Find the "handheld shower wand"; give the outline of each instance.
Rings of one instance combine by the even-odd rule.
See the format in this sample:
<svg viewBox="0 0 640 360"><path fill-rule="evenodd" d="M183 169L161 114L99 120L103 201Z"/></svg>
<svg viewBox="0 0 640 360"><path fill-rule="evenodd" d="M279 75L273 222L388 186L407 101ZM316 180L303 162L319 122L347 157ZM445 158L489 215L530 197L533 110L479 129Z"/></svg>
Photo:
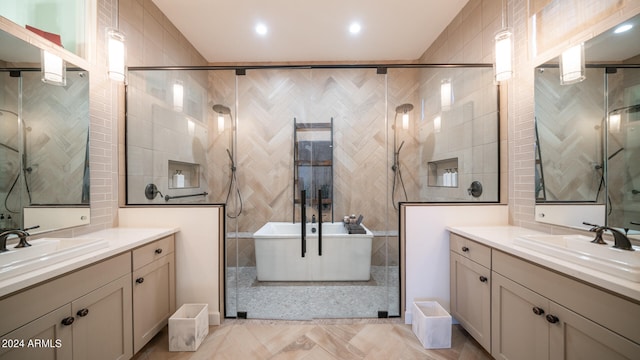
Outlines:
<svg viewBox="0 0 640 360"><path fill-rule="evenodd" d="M400 167L400 153L401 149L404 144L404 140L396 150L397 134L397 120L398 114L403 114L403 127L408 126L408 112L413 111L413 105L408 103L397 106L393 126L394 134L393 143L394 151L393 164L391 168L394 174L392 185L392 201L394 209L398 210L395 199L395 195L397 184L401 185L405 201L408 200L407 192L404 184Z"/></svg>
<svg viewBox="0 0 640 360"><path fill-rule="evenodd" d="M229 204L229 200L234 187L235 185L235 195L238 197L239 207L237 212L233 214L227 214L228 217L232 219L238 218L241 214L243 210L243 202L240 190L238 186L236 172L236 165L232 154L230 150L226 148L226 151L230 160L230 166L231 172L229 185L228 192L226 197L225 204Z"/></svg>
<svg viewBox="0 0 640 360"><path fill-rule="evenodd" d="M236 214L227 214L228 217L233 219L238 218L241 214L243 210L243 204L242 197L240 191L238 187L236 173L236 166L231 152L229 149L225 149L229 157L231 165L230 164L231 173L229 186L227 196L225 202L227 205L229 202L229 200L234 187L235 185L235 192L237 196L239 203L239 208Z"/></svg>

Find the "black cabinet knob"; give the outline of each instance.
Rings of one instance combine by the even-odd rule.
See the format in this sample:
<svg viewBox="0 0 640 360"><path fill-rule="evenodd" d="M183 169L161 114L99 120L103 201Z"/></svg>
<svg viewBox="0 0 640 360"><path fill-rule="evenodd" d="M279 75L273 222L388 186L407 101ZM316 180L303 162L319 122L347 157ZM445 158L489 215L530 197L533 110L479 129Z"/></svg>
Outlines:
<svg viewBox="0 0 640 360"><path fill-rule="evenodd" d="M142 277L137 278L135 281L137 284L142 284L144 282L144 278Z"/></svg>
<svg viewBox="0 0 640 360"><path fill-rule="evenodd" d="M73 324L74 320L75 320L74 317L70 316L71 317L64 318L61 322L61 324L65 326L69 326L69 325Z"/></svg>
<svg viewBox="0 0 640 360"><path fill-rule="evenodd" d="M463 246L462 249L463 252L468 252L469 250L469 248L465 246Z"/></svg>
<svg viewBox="0 0 640 360"><path fill-rule="evenodd" d="M89 311L87 308L83 308L83 309L78 310L77 315L80 317L84 317L88 315Z"/></svg>
<svg viewBox="0 0 640 360"><path fill-rule="evenodd" d="M542 315L546 312L541 308L537 307L533 307L533 313L537 315Z"/></svg>
<svg viewBox="0 0 640 360"><path fill-rule="evenodd" d="M484 276L480 276L479 279L481 282L486 283L488 280L488 278Z"/></svg>
<svg viewBox="0 0 640 360"><path fill-rule="evenodd" d="M163 252L162 248L159 248L155 250L156 255L157 254L161 254Z"/></svg>
<svg viewBox="0 0 640 360"><path fill-rule="evenodd" d="M547 315L546 316L546 320L550 323L554 324L558 322L559 321L558 317L554 316L554 315L549 314Z"/></svg>

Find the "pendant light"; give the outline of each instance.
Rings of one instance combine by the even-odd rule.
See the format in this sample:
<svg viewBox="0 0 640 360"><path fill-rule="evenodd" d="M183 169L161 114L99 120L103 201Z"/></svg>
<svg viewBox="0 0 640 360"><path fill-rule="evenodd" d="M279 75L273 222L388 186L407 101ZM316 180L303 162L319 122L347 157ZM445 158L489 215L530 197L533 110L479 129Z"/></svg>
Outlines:
<svg viewBox="0 0 640 360"><path fill-rule="evenodd" d="M619 113L615 113L617 114L613 114L609 115L609 132L614 133L618 133L620 132L621 124L621 114Z"/></svg>
<svg viewBox="0 0 640 360"><path fill-rule="evenodd" d="M62 86L66 86L66 64L64 60L58 56L51 53L45 50L41 50L42 74L42 81L48 84Z"/></svg>
<svg viewBox="0 0 640 360"><path fill-rule="evenodd" d="M566 50L561 54L560 65L560 81L562 85L574 84L582 81L586 78L585 73L584 42Z"/></svg>
<svg viewBox="0 0 640 360"><path fill-rule="evenodd" d="M126 55L125 40L125 34L118 30L119 26L119 17L118 0L115 1L116 24L116 28L106 28L106 42L108 58L108 74L110 79L117 81L124 82L126 78L126 72L125 59Z"/></svg>
<svg viewBox="0 0 640 360"><path fill-rule="evenodd" d="M125 35L117 29L112 28L108 28L106 32L107 39L108 65L108 74L110 79L117 81L124 82L126 77L125 62L125 47L124 43L125 39Z"/></svg>
<svg viewBox="0 0 640 360"><path fill-rule="evenodd" d="M450 79L445 79L441 81L441 111L446 111L450 110L453 103L453 97L451 81Z"/></svg>
<svg viewBox="0 0 640 360"><path fill-rule="evenodd" d="M184 98L184 89L182 81L178 80L177 79L173 85L173 105L174 111L178 112L182 112L183 108Z"/></svg>
<svg viewBox="0 0 640 360"><path fill-rule="evenodd" d="M494 39L495 49L495 58L494 71L495 81L502 81L510 79L513 73L513 63L512 59L513 49L513 34L510 28L507 27L507 22L505 2L502 0L502 29L496 34Z"/></svg>

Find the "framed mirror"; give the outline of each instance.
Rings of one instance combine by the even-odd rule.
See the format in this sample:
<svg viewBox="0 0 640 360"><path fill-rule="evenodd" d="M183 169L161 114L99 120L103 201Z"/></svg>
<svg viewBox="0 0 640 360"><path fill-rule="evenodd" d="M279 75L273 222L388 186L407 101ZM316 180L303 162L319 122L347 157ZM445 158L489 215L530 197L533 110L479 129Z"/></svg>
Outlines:
<svg viewBox="0 0 640 360"><path fill-rule="evenodd" d="M571 227L588 228L583 222L602 224L620 228L640 229L639 225L632 224L640 221L640 192L636 193L640 185L640 166L637 162L640 137L640 61L640 16L636 16L584 43L585 64L585 80L567 85L560 85L560 67L557 60L539 66L535 69L536 185L536 221ZM617 30L623 25L631 25L626 31Z"/></svg>
<svg viewBox="0 0 640 360"><path fill-rule="evenodd" d="M45 83L41 80L41 49L4 31L0 32L0 229L40 227L29 232L33 234L87 224L90 220L89 173L89 72L70 63L66 64L66 86L58 86Z"/></svg>

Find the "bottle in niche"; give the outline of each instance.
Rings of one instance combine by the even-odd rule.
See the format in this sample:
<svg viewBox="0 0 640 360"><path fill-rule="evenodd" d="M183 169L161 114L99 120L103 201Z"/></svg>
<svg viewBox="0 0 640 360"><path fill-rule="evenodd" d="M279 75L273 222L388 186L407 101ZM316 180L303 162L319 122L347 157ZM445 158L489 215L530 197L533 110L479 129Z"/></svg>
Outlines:
<svg viewBox="0 0 640 360"><path fill-rule="evenodd" d="M173 176L173 183L175 188L183 188L184 186L184 176L181 171L182 170L176 170L176 172Z"/></svg>
<svg viewBox="0 0 640 360"><path fill-rule="evenodd" d="M443 176L443 186L447 187L451 186L451 176L450 169L445 169L445 172Z"/></svg>
<svg viewBox="0 0 640 360"><path fill-rule="evenodd" d="M458 185L458 175L457 168L454 168L451 174L451 186L453 187L457 187Z"/></svg>

